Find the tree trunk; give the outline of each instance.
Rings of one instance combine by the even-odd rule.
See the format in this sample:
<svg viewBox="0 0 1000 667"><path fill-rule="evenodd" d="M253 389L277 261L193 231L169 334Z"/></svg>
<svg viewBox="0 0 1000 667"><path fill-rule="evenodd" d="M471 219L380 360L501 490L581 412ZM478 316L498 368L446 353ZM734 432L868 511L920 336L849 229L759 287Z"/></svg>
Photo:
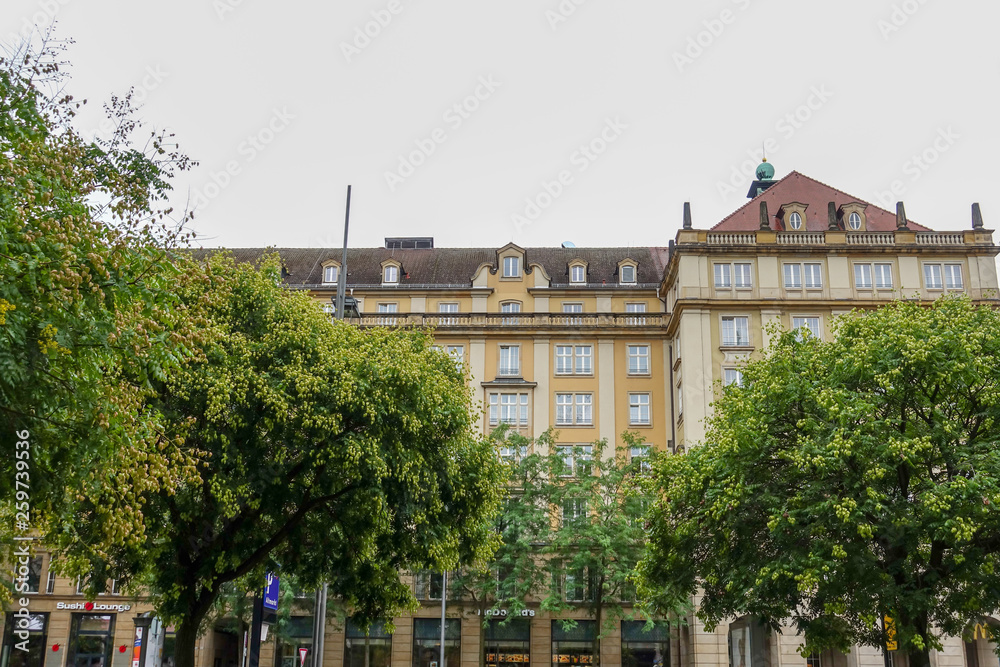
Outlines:
<svg viewBox="0 0 1000 667"><path fill-rule="evenodd" d="M911 645L908 647L907 654L908 667L930 667L929 651L926 647L922 650ZM929 637L928 634L928 622L926 613L922 613L912 620L909 624L922 639L925 647L928 646Z"/></svg>
<svg viewBox="0 0 1000 667"><path fill-rule="evenodd" d="M177 626L175 644L175 667L195 667L195 650L200 626L210 608L212 600L203 599L189 606L190 610Z"/></svg>
<svg viewBox="0 0 1000 667"><path fill-rule="evenodd" d="M598 583L595 600L595 616L596 626L594 663L595 667L600 667L601 662L602 632L603 610L603 587L604 577L602 575Z"/></svg>

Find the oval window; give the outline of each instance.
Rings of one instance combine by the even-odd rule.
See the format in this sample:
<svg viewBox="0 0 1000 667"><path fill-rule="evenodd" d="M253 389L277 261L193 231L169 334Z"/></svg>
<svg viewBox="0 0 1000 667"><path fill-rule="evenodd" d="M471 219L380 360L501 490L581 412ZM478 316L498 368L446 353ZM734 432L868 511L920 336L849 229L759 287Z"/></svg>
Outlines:
<svg viewBox="0 0 1000 667"><path fill-rule="evenodd" d="M789 217L789 224L792 229L797 230L802 227L802 219L801 215L797 212L792 212Z"/></svg>
<svg viewBox="0 0 1000 667"><path fill-rule="evenodd" d="M852 212L849 216L848 222L850 229L855 230L859 230L861 226L861 216L856 212Z"/></svg>

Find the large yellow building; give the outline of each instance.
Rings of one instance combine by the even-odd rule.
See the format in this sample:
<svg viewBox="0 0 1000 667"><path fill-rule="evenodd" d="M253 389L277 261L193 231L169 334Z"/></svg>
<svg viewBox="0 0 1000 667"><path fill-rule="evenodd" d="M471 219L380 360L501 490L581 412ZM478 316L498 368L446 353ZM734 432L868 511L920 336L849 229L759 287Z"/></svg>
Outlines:
<svg viewBox="0 0 1000 667"><path fill-rule="evenodd" d="M340 272L344 270L352 308L344 314L359 327L434 326L437 343L465 367L480 407L483 431L503 422L533 437L555 426L558 446L585 445L601 437L620 446L622 431L636 431L659 450L676 452L700 444L712 402L722 384L741 381L740 365L768 346L767 324L808 329L816 336L829 336L832 319L858 306L873 307L899 297L928 300L957 291L982 301L997 300L996 247L975 206L970 230L937 232L907 219L902 207L891 213L795 172L775 182L769 165L762 165L747 204L711 228L696 228L686 206L681 229L667 247L551 248L435 248L430 238L386 239L385 248L348 249L346 269L341 263L341 249L278 249L288 287L308 291L331 313ZM802 659L794 633L769 634L750 618L737 619L709 634L693 617L687 625L643 634L638 622L623 622L621 630L602 642L601 665L708 667L877 667L903 667L904 657L867 649ZM38 649L24 656L11 650L11 616L6 616L2 667L127 667L135 612L149 609L140 602L110 595L88 610L73 583L49 575L44 557L37 565L32 642ZM595 628L580 610L578 630L568 632L538 607L499 636L488 630L485 645L480 636L481 618L459 601L449 602L446 651L450 667L490 664L587 664ZM394 634L375 631L366 641L352 626L327 628L323 665L330 667L437 667L441 581L423 574L414 580L414 590L425 606L415 616L394 619ZM997 667L990 643L979 636L970 643L952 637L932 658L933 667ZM201 638L197 667L234 667L241 662L241 638L220 628ZM295 614L301 636L297 644L265 643L261 666L295 667L299 647L310 647L311 607L305 598ZM258 259L265 249L235 249L237 260Z"/></svg>

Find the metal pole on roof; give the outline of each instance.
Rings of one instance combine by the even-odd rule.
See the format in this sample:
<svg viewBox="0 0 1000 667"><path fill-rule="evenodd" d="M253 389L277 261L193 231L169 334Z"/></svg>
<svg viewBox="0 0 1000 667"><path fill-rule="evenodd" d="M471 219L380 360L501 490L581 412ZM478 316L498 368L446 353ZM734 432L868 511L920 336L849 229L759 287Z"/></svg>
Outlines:
<svg viewBox="0 0 1000 667"><path fill-rule="evenodd" d="M338 282L336 300L336 306L335 319L340 320L344 318L347 266L347 252L351 194L352 186L348 184L347 193L342 260L338 275Z"/></svg>

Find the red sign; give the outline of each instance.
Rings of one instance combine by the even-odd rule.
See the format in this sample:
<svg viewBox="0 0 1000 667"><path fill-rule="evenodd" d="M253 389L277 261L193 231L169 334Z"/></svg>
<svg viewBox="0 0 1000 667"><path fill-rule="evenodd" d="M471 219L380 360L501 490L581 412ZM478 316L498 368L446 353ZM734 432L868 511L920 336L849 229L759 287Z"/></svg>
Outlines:
<svg viewBox="0 0 1000 667"><path fill-rule="evenodd" d="M301 647L298 649L300 657L300 667L304 667L305 662L307 654L309 649L305 647Z"/></svg>

